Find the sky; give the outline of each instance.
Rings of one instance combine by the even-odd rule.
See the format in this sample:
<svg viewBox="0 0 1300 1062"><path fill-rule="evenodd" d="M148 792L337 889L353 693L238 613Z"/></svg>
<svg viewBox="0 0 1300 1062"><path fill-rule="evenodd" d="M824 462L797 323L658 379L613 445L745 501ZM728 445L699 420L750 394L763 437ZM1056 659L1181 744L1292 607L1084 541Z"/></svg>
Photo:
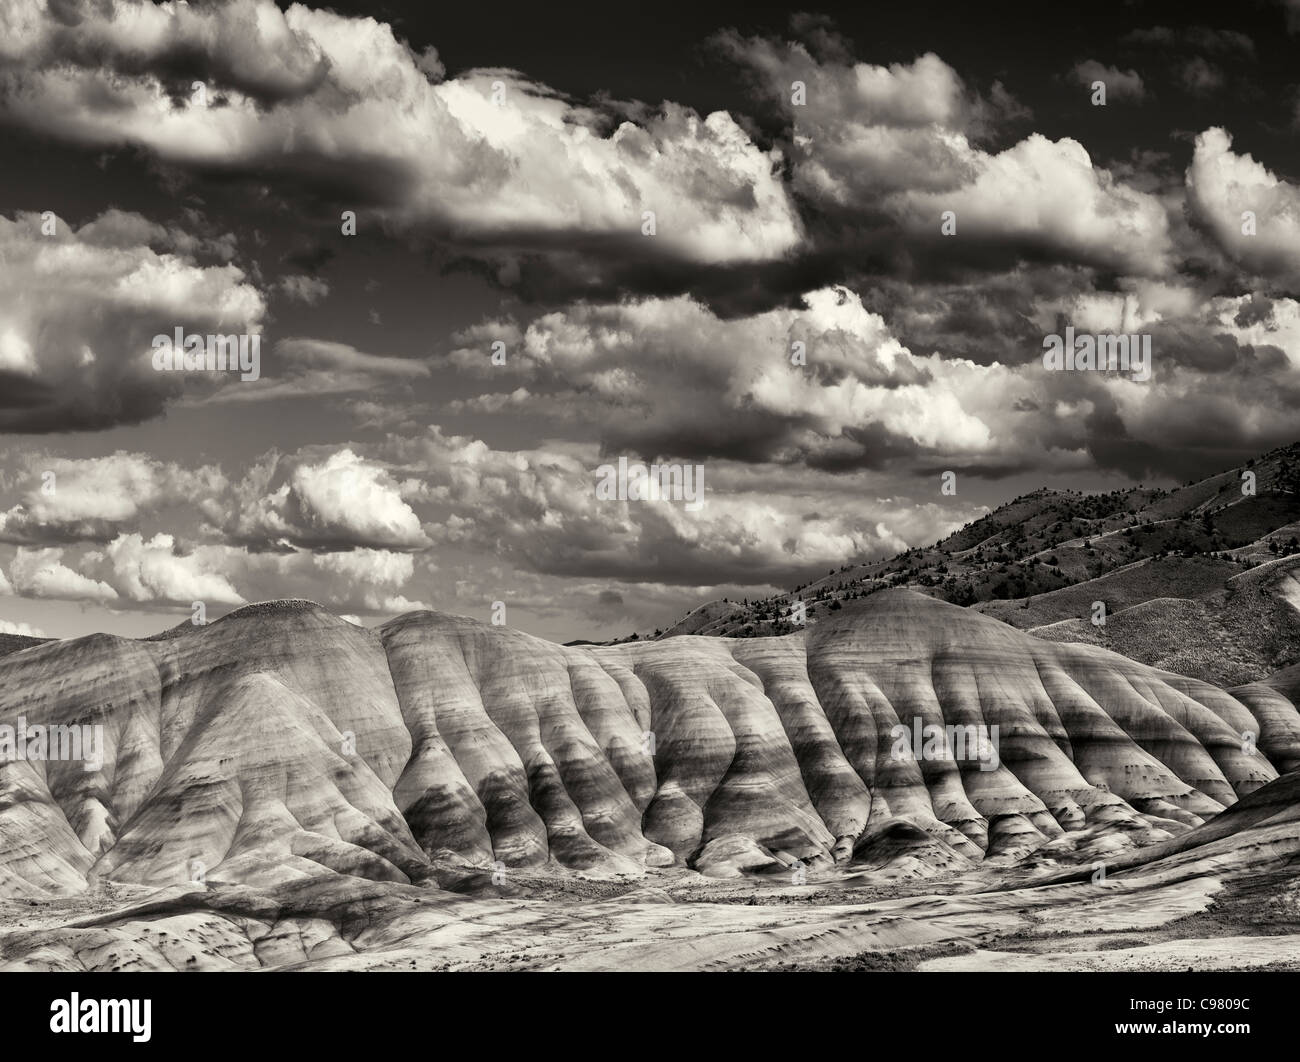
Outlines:
<svg viewBox="0 0 1300 1062"><path fill-rule="evenodd" d="M268 598L304 597L369 626L418 607L490 619L559 640L607 638L662 627L708 599L765 596L842 566L930 543L1008 499L1041 486L1085 490L1186 482L1300 437L1300 2L1242 2L1208 13L1179 4L1119 3L1054 14L1037 5L861 4L803 10L744 3L511 5L171 3L10 0L0 7L0 494L0 632L72 637L100 630L135 637ZM1045 341L1069 328L1086 336L1124 334L1150 344L1150 373L1045 365ZM620 460L694 469L703 503L603 493L602 469ZM256 373L160 364L158 337L239 335L260 354Z"/></svg>

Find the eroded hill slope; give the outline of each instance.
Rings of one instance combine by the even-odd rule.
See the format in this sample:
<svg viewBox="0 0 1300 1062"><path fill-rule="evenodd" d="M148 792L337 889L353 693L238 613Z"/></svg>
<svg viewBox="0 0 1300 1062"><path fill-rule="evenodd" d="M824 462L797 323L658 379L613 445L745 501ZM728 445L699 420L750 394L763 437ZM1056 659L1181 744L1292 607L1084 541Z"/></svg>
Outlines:
<svg viewBox="0 0 1300 1062"><path fill-rule="evenodd" d="M1108 829L1121 847L1172 839L1262 786L1300 757L1300 714L1282 692L1260 685L1235 695L1092 646L1046 642L985 616L901 589L859 601L805 632L769 639L677 638L607 647L567 647L460 617L416 612L370 632L302 601L250 606L209 625L141 641L99 636L36 646L0 659L0 723L102 725L105 762L97 772L75 762L0 763L0 894L73 893L98 878L158 887L204 878L268 887L327 871L399 884L512 867L554 867L603 877L678 863L711 875L856 863L910 876L1014 861L1068 833ZM995 758L899 758L894 727L997 727Z"/></svg>

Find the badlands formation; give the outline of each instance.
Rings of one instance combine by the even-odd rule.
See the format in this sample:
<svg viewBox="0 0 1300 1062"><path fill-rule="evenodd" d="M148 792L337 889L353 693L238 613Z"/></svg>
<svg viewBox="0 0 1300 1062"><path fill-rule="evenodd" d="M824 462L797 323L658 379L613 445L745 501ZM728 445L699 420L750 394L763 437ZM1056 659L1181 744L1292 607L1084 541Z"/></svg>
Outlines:
<svg viewBox="0 0 1300 1062"><path fill-rule="evenodd" d="M465 618L422 611L368 631L304 601L247 606L206 627L183 626L147 641L101 635L29 646L0 657L0 724L102 726L104 763L0 761L0 969L417 968L948 968L1300 966L1293 928L1300 915L1300 718L1288 680L1225 688L1144 665L1097 646L1045 640L974 611L899 588L854 601L807 629L779 637L740 639L686 636L608 646L564 646ZM996 756L975 760L898 754L897 727L979 728L996 737Z"/></svg>

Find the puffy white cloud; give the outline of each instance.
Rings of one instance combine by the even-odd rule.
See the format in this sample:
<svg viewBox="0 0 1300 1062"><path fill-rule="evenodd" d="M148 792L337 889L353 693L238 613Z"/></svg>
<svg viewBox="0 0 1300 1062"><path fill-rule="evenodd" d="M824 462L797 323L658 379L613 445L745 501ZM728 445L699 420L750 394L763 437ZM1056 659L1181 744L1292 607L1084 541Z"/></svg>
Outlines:
<svg viewBox="0 0 1300 1062"><path fill-rule="evenodd" d="M31 453L22 456L28 488L17 503L0 513L0 540L24 543L44 543L81 540L108 541L123 527L134 524L146 513L163 506L213 496L227 486L221 471L210 465L191 470L137 453L120 451L100 458L69 458Z"/></svg>
<svg viewBox="0 0 1300 1062"><path fill-rule="evenodd" d="M0 288L8 294L0 306L0 374L7 374L10 399L0 411L0 429L28 431L91 429L136 422L157 415L183 385L182 374L155 372L151 360L151 339L158 334L172 334L177 326L193 332L259 332L265 307L260 295L233 265L202 266L185 254L156 251L146 244L121 245L126 231L118 228L109 240L103 230L73 229L58 218L54 235L43 235L41 215L20 213L13 220L0 216ZM205 373L193 386L219 386L225 374Z"/></svg>
<svg viewBox="0 0 1300 1062"><path fill-rule="evenodd" d="M795 187L822 204L858 218L884 216L902 224L912 239L939 239L941 214L956 211L958 236L940 249L950 254L971 254L971 244L1018 255L1029 252L1133 273L1158 274L1169 270L1171 246L1165 207L1156 196L1131 188L1094 164L1082 145L1068 138L1053 142L1037 133L995 155L977 146L980 137L1002 118L1019 112L1003 90L985 99L969 91L954 70L933 53L888 68L840 59L817 60L802 46L723 35L723 46L734 59L760 74L762 89L780 104L791 124ZM806 83L806 103L795 105L789 87L797 80Z"/></svg>
<svg viewBox="0 0 1300 1062"><path fill-rule="evenodd" d="M0 619L0 634L16 635L39 638L48 637L44 631L25 622L17 622Z"/></svg>
<svg viewBox="0 0 1300 1062"><path fill-rule="evenodd" d="M110 585L88 577L62 563L65 551L61 548L30 549L19 548L11 565L12 584L18 595L30 597L104 602L118 599L118 594Z"/></svg>
<svg viewBox="0 0 1300 1062"><path fill-rule="evenodd" d="M186 605L197 600L212 604L242 604L245 600L233 587L222 570L228 559L228 548L219 546L199 547L189 554L178 554L173 536L159 533L147 541L138 532L119 536L106 547L105 554L114 574L114 583L122 595L136 602L164 602Z"/></svg>
<svg viewBox="0 0 1300 1062"><path fill-rule="evenodd" d="M189 608L194 601L203 601L209 608L238 606L252 600L305 596L333 609L373 615L391 615L431 606L402 592L415 577L415 561L411 554L361 548L342 552L255 552L243 547L217 543L181 545L173 535L161 532L149 536L134 532L120 535L101 550L89 550L74 561L65 548L19 549L12 564L13 586L0 573L0 595L108 603L114 608L152 611ZM427 575L435 566L424 562Z"/></svg>
<svg viewBox="0 0 1300 1062"><path fill-rule="evenodd" d="M390 616L430 606L426 602L405 596L401 591L415 578L415 559L409 554L363 548L339 552L254 552L234 547L213 547L196 550L213 569L220 572L250 600L296 597L312 599L335 611L374 616Z"/></svg>
<svg viewBox="0 0 1300 1062"><path fill-rule="evenodd" d="M1212 300L1207 309L1215 330L1232 335L1242 343L1257 347L1270 347L1280 350L1288 360L1290 367L1300 374L1300 302L1293 298L1270 299L1260 296L1223 297Z"/></svg>
<svg viewBox="0 0 1300 1062"><path fill-rule="evenodd" d="M80 17L58 19L43 0L15 0L0 15L1 57L45 64L60 59L83 65L105 64L109 70L128 76L181 53L209 67L209 72L267 99L307 90L324 74L325 58L310 38L296 32L272 5L244 0L230 0L217 9L178 3L153 4L142 0L122 0L75 13Z"/></svg>
<svg viewBox="0 0 1300 1062"><path fill-rule="evenodd" d="M82 243L96 246L129 250L146 246L156 251L168 251L191 257L202 256L228 261L234 257L237 247L234 235L230 233L215 237L197 235L174 225L170 226L153 221L137 213L124 211L111 207L76 230L76 237Z"/></svg>
<svg viewBox="0 0 1300 1062"><path fill-rule="evenodd" d="M937 506L919 507L902 500L879 500L869 505L827 473L806 473L797 487L782 479L756 482L746 468L724 461L703 461L703 506L689 511L681 501L617 501L597 497L598 467L612 458L588 448L501 451L470 437L447 435L434 426L421 439L388 441L387 449L428 482L430 500L445 514L430 527L436 540L447 547L496 556L532 572L684 585L725 581L782 583L807 575L809 570L843 562L843 556L890 552L902 548L906 531L950 525L954 517Z"/></svg>
<svg viewBox="0 0 1300 1062"><path fill-rule="evenodd" d="M75 34L62 30L36 0L15 0L5 18L10 37L8 72L0 82L0 109L12 120L87 145L134 144L176 164L251 170L272 167L282 173L352 182L392 225L427 227L458 241L546 250L560 236L607 242L607 252L641 239L642 211L658 213L657 252L698 262L723 263L778 258L799 244L801 226L769 153L760 150L727 113L703 117L670 102L651 115L639 107L636 121L580 107L511 70L483 70L445 81L435 57L415 54L386 24L295 4L282 12L269 0L249 0L201 9L128 0L83 11ZM206 68L210 95L221 94L223 106L195 103L185 85L166 83L167 70L182 55Z"/></svg>
<svg viewBox="0 0 1300 1062"><path fill-rule="evenodd" d="M1133 274L1159 274L1169 270L1171 246L1166 210L1157 197L1134 189L1115 179L1107 170L1096 168L1082 144L1068 138L1054 142L1036 133L998 155L973 155L973 178L961 187L951 191L901 193L893 208L914 232L937 232L942 212L955 211L958 238L1049 247L1076 261L1101 266L1111 266Z"/></svg>
<svg viewBox="0 0 1300 1062"><path fill-rule="evenodd" d="M384 467L359 456L350 449L340 449L319 462L305 459L281 462L277 454L253 468L234 491L241 503L232 529L239 538L256 543L281 543L321 550L345 550L357 547L398 550L418 550L430 545L417 516L403 497L401 487Z"/></svg>
<svg viewBox="0 0 1300 1062"><path fill-rule="evenodd" d="M1264 274L1300 274L1300 188L1281 179L1250 155L1232 152L1232 139L1224 129L1214 126L1197 136L1193 158L1186 174L1187 200L1194 217L1205 227L1222 250L1245 269ZM1245 211L1254 212L1254 235L1243 233Z"/></svg>
<svg viewBox="0 0 1300 1062"><path fill-rule="evenodd" d="M426 603L408 598L397 592L412 579L414 572L414 559L411 555L371 549L360 549L346 552L314 554L310 560L315 568L339 579L333 593L335 597L359 602L364 612L394 614L430 607Z"/></svg>
<svg viewBox="0 0 1300 1062"><path fill-rule="evenodd" d="M1212 288L1175 279L1132 277L1105 291L1066 283L1013 306L1022 331L1004 333L1004 350L982 364L953 354L942 345L911 350L848 288L826 288L807 294L803 307L722 319L689 298L644 299L613 304L579 304L523 322L486 322L464 333L449 358L463 369L521 385L457 402L455 410L549 418L560 432L594 431L607 454L833 470L868 469L880 472L953 467L988 477L1035 470L1041 475L1096 466L1122 469L1140 478L1158 474L1187 478L1206 444L1204 425L1215 424L1214 447L1241 454L1282 444L1294 433L1292 407L1300 398L1300 334L1292 300L1215 299ZM1043 338L1070 323L1081 332L1152 335L1152 380L1140 381L1125 373L1051 372L1042 367ZM507 364L489 369L483 354L488 336L512 335ZM807 366L790 364L795 343L802 343ZM938 332L962 326L964 309ZM539 512L552 499L537 498Z"/></svg>
<svg viewBox="0 0 1300 1062"><path fill-rule="evenodd" d="M1035 322L1044 335L1053 332L1062 317L1079 331L1126 334L1144 331L1167 319L1193 316L1199 313L1204 303L1204 295L1193 287L1145 279L1125 281L1120 291L1081 291L1037 300Z"/></svg>
<svg viewBox="0 0 1300 1062"><path fill-rule="evenodd" d="M724 53L749 68L760 78L767 94L784 97L787 105L819 127L854 111L863 125L969 127L988 117L988 105L970 93L956 71L933 52L923 54L911 63L894 63L887 67L849 60L845 55L823 62L813 57L803 44L744 37L732 31L725 31L716 38ZM806 91L801 103L795 102L796 82L802 82Z"/></svg>
<svg viewBox="0 0 1300 1062"><path fill-rule="evenodd" d="M1247 456L1294 440L1294 408L1300 396L1300 306L1293 300L1257 296L1223 297L1188 284L1132 280L1118 292L1097 292L1041 301L1037 322L1044 332L1055 331L1066 321L1084 333L1144 333L1150 340L1152 379L1140 383L1123 374L1044 373L1040 385L1023 397L1036 408L1029 422L1019 428L1027 438L1051 436L1087 454L1088 463L1121 470L1139 479L1155 473L1181 479L1205 473L1208 461L1223 462L1224 455ZM1055 430L1046 421L1052 411L1058 411ZM1032 376L1027 365L1019 377L1028 380Z"/></svg>
<svg viewBox="0 0 1300 1062"><path fill-rule="evenodd" d="M826 454L836 462L875 463L874 449L883 444L895 452L980 453L991 444L990 427L966 408L951 383L961 371L938 359L918 358L901 345L878 315L864 309L859 295L842 287L808 292L802 309L780 309L741 318L723 319L689 297L578 305L536 318L521 330L514 322L486 322L461 334L450 361L469 371L490 372L482 352L494 335L511 334L514 342L505 368L490 370L524 377L541 385L463 402L456 408L492 411L508 408L561 414L580 408L583 423L597 423L607 447L648 454L704 454L754 460L812 460ZM791 363L801 355L807 365Z"/></svg>
<svg viewBox="0 0 1300 1062"><path fill-rule="evenodd" d="M996 115L995 109L968 90L954 69L931 52L908 64L896 63L886 68L859 62L814 59L804 46L723 34L719 41L727 55L757 75L759 92L777 103L793 124L794 186L823 202L851 208L883 193L907 188L953 188L971 175L972 150L965 135L981 128ZM805 99L797 104L793 97L796 82L804 85Z"/></svg>

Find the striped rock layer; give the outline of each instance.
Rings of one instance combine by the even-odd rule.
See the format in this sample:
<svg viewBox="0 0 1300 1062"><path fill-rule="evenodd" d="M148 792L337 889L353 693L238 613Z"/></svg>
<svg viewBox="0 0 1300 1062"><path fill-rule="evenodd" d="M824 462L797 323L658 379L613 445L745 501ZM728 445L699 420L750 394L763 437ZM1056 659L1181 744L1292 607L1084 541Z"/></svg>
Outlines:
<svg viewBox="0 0 1300 1062"><path fill-rule="evenodd" d="M685 865L718 877L783 866L889 865L905 857L934 870L1013 861L1067 836L1109 830L1160 841L1197 826L1300 762L1300 715L1287 695L1259 683L1231 691L1148 667L1097 647L1042 641L988 617L903 590L879 593L794 636L745 640L687 636L607 647L566 647L461 617L422 611L368 631L302 601L249 606L213 624L142 641L100 635L40 645L0 658L0 724L102 726L103 767L89 772L81 762L0 762L0 897L76 892L98 877L156 887L205 877L264 887L331 871L380 881L422 882L439 866L565 868L592 874L642 873L646 866ZM997 762L898 755L899 727L997 727Z"/></svg>

